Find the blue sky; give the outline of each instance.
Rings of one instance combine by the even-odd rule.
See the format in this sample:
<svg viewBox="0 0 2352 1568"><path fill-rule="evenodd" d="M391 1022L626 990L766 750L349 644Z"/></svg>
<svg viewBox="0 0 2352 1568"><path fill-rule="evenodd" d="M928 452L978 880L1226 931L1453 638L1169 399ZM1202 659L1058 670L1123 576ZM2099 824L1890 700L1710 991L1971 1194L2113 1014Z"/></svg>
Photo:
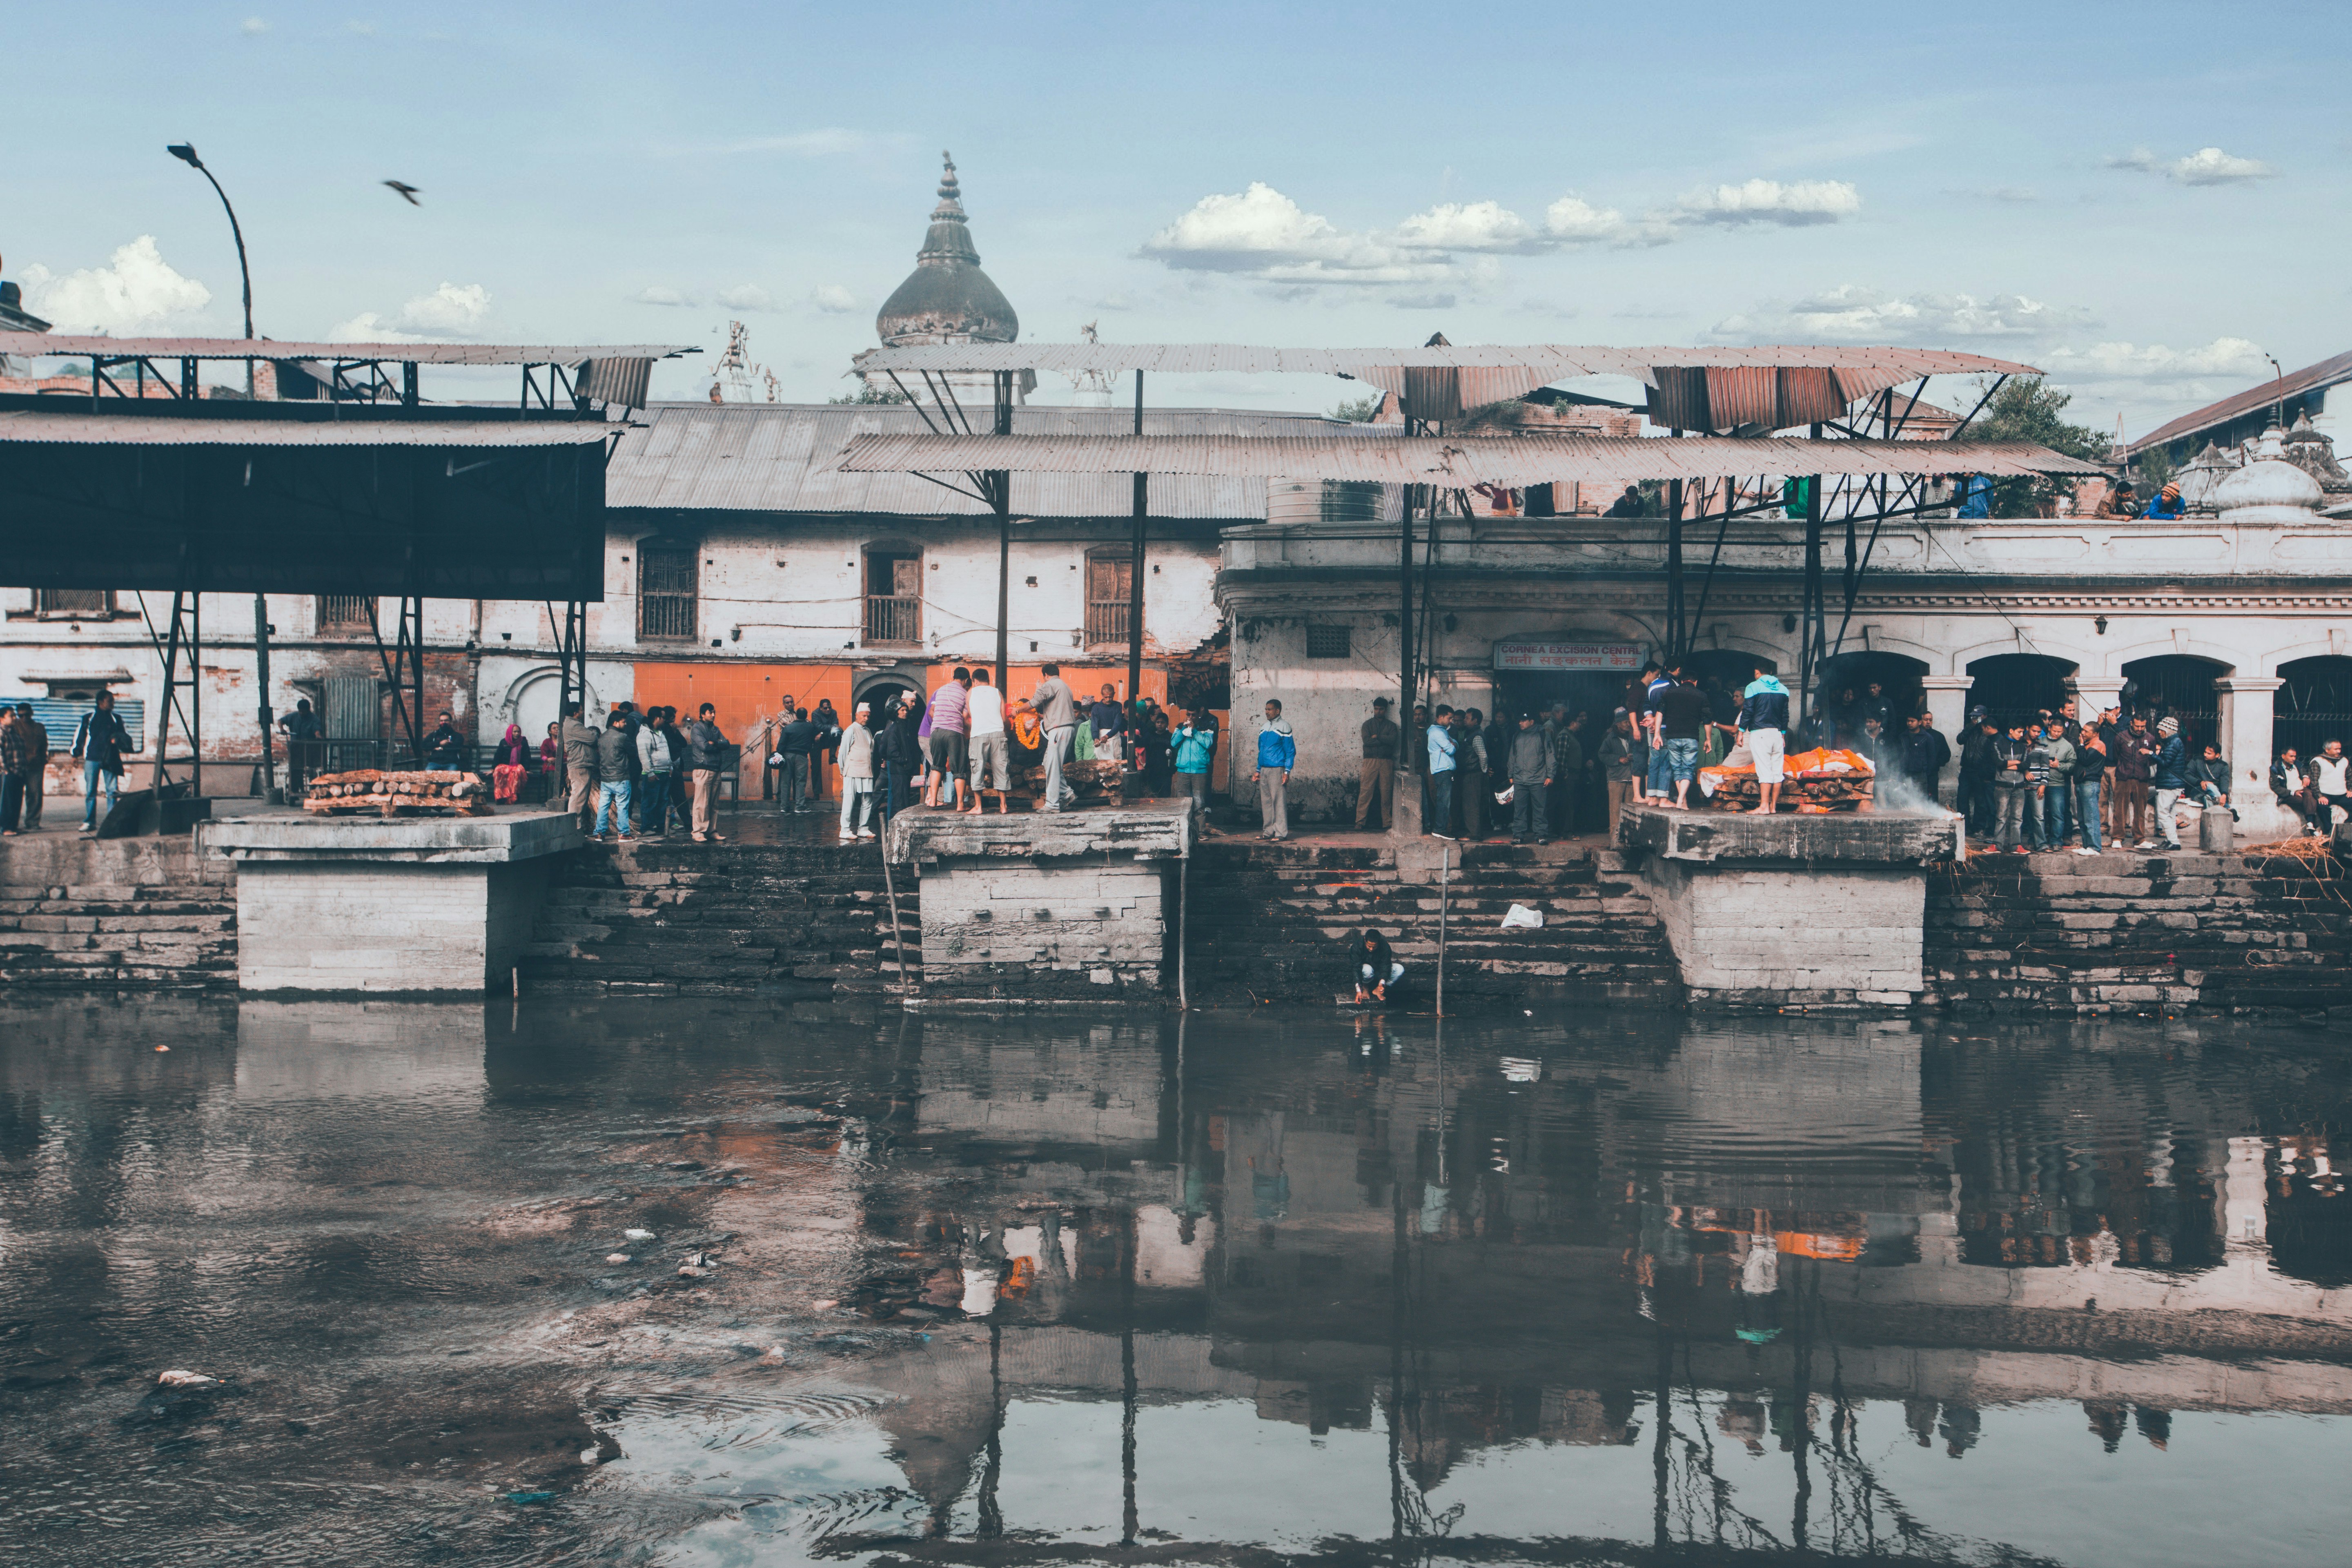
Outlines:
<svg viewBox="0 0 2352 1568"><path fill-rule="evenodd" d="M2045 365L2088 421L2133 433L2266 374L2264 349L2292 368L2352 346L2346 253L2352 122L2342 90L2352 39L2340 8L2314 5L1609 6L520 5L289 6L247 4L47 7L11 19L15 74L0 225L5 269L59 326L131 331L234 331L236 259L210 188L161 149L190 138L236 200L253 257L257 329L275 337L426 335L502 341L719 342L737 318L789 399L828 395L919 245L943 147L954 151L979 249L1034 340L1222 341L1280 343L1493 342L1900 342L1975 350ZM1343 384L1200 380L1154 396L1277 405L1326 405ZM698 395L709 371L677 367L656 390ZM379 184L391 177L421 188L415 208Z"/></svg>

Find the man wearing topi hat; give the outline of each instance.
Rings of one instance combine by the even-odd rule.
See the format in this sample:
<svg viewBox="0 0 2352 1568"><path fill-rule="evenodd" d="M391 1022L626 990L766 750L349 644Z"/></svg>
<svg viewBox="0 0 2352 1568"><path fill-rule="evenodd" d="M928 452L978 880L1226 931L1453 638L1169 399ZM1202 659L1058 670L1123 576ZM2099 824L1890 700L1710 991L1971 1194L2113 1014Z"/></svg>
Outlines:
<svg viewBox="0 0 2352 1568"><path fill-rule="evenodd" d="M2158 826L2168 847L2177 850L2182 847L2173 810L2187 785L2187 751L2179 734L2179 720L2168 715L2158 721L2158 750L2151 766L2151 784ZM2151 838L2137 847L2144 849L2157 847Z"/></svg>

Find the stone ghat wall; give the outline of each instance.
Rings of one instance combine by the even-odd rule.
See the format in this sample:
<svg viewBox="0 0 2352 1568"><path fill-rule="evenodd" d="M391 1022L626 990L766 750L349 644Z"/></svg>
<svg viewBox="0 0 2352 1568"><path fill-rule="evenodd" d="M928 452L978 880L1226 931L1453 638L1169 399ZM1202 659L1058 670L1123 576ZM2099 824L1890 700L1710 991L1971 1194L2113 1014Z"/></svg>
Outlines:
<svg viewBox="0 0 2352 1568"><path fill-rule="evenodd" d="M1169 917L1174 875L1171 863L1118 858L1064 862L978 859L928 866L921 878L923 993L928 998L1027 1002L1110 997L1159 998L1169 961Z"/></svg>
<svg viewBox="0 0 2352 1568"><path fill-rule="evenodd" d="M1925 919L1926 1005L1963 1012L2095 1014L2143 1012L2260 1013L2344 1018L2352 1008L2352 890L2338 862L2254 854L2118 853L2083 858L2064 853L1983 857L1928 877Z"/></svg>
<svg viewBox="0 0 2352 1568"><path fill-rule="evenodd" d="M0 984L10 988L229 991L236 984L236 868L224 860L198 860L190 835L101 840L54 829L0 841Z"/></svg>

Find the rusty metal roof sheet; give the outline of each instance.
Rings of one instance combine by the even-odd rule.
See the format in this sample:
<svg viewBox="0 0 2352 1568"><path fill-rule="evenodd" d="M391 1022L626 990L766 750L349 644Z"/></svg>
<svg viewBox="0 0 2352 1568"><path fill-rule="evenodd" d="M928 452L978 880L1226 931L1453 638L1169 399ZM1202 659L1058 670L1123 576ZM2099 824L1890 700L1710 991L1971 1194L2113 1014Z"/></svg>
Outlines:
<svg viewBox="0 0 2352 1568"><path fill-rule="evenodd" d="M1832 370L1849 402L1926 375L1955 374L2039 374L2028 365L1968 353L1909 348L1819 345L1720 346L1491 345L1321 349L1222 344L974 343L874 349L856 357L856 368L870 374L1032 370L1078 376L1089 372L1113 375L1137 370L1175 374L1318 374L1353 377L1401 395L1408 370L1452 368L1460 372L1460 402L1465 408L1518 395L1552 382L1595 374L1622 374L1654 385L1658 368L1816 368Z"/></svg>
<svg viewBox="0 0 2352 1568"><path fill-rule="evenodd" d="M2352 380L2352 353L2346 353L2221 400L2166 424L2126 447L2127 456L2185 437L2244 416L2272 404L2284 402L2307 393Z"/></svg>
<svg viewBox="0 0 2352 1568"><path fill-rule="evenodd" d="M1517 486L1562 480L1620 484L1645 479L1712 479L1724 476L1831 474L1905 475L1971 472L2014 475L2095 472L2097 466L2025 443L1706 437L1670 439L1567 437L1331 438L1327 436L1253 438L1213 434L949 436L860 434L846 443L835 463L843 473L946 472L993 469L1040 475L1116 475L1135 472L1207 477L1321 479L1462 488L1480 483Z"/></svg>
<svg viewBox="0 0 2352 1568"><path fill-rule="evenodd" d="M152 414L91 414L35 410L0 410L0 442L95 446L184 447L533 447L578 446L603 440L624 427L597 421L439 420L418 422L158 417Z"/></svg>
<svg viewBox="0 0 2352 1568"><path fill-rule="evenodd" d="M160 359L372 361L409 363L462 365L572 364L590 360L662 359L702 352L698 345L511 345L461 342L335 342L202 338L137 338L0 331L0 353L34 357L145 357Z"/></svg>
<svg viewBox="0 0 2352 1568"><path fill-rule="evenodd" d="M834 458L855 437L919 435L927 429L917 410L903 405L725 405L654 403L619 442L606 471L609 507L920 517L987 515L980 502L904 471L852 472L839 468ZM1336 423L1307 413L1151 408L1145 415L1150 428L1181 437L1272 437L1319 433L1335 441L1393 437L1393 427ZM1249 521L1265 516L1265 481L1262 476L1177 476L1151 485L1149 509L1157 518ZM1098 518L1127 515L1132 490L1124 473L1041 474L1020 487L1017 502L1024 517ZM1015 437L1110 436L1131 428L1132 410L1026 405L1013 411Z"/></svg>

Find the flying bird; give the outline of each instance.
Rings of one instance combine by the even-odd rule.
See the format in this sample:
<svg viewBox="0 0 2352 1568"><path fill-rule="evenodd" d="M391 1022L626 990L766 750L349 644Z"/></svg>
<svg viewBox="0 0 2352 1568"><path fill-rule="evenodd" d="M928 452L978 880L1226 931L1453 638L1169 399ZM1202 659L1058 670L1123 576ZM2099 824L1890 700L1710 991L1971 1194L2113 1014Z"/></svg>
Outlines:
<svg viewBox="0 0 2352 1568"><path fill-rule="evenodd" d="M396 192L413 205L422 205L417 200L417 188L398 180L386 180L381 183Z"/></svg>

